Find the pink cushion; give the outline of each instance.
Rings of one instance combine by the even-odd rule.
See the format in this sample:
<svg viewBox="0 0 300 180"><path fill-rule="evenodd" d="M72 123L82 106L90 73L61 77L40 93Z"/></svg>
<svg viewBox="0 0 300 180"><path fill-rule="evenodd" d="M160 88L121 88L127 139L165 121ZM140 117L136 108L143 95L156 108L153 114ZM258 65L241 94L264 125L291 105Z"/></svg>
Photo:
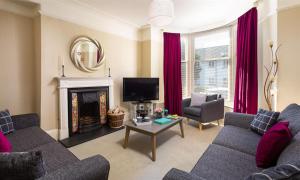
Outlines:
<svg viewBox="0 0 300 180"><path fill-rule="evenodd" d="M11 152L12 148L10 143L6 137L5 137L1 131L0 132L0 152Z"/></svg>
<svg viewBox="0 0 300 180"><path fill-rule="evenodd" d="M276 165L277 160L281 153L290 142L292 140L292 136L290 131L288 127L289 123L290 122L283 121L279 122L269 129L262 137L259 143L257 148L256 159L256 163L258 167L263 168L267 168Z"/></svg>

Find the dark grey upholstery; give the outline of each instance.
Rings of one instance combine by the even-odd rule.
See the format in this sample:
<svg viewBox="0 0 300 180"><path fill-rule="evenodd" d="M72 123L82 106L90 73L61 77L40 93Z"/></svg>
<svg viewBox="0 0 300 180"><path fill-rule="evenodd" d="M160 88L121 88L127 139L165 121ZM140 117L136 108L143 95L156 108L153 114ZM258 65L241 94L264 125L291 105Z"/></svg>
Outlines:
<svg viewBox="0 0 300 180"><path fill-rule="evenodd" d="M256 167L255 156L244 153L228 148L219 145L211 144L199 160L195 166L192 170L191 173L208 180L229 180L242 179L250 174L261 170Z"/></svg>
<svg viewBox="0 0 300 180"><path fill-rule="evenodd" d="M82 161L78 161L72 164L70 164L57 170L52 173L45 176L37 180L107 180L109 175L110 165L108 161L103 157L99 155L97 155L83 160Z"/></svg>
<svg viewBox="0 0 300 180"><path fill-rule="evenodd" d="M293 139L289 146L285 148L285 149L281 154L277 162L277 164L282 164L291 163L300 162L300 132L296 135L295 135Z"/></svg>
<svg viewBox="0 0 300 180"><path fill-rule="evenodd" d="M14 152L23 152L37 147L48 143L55 142L55 140L53 139L41 129L38 127L30 127L28 128L17 130L13 133L6 135L6 136L12 145L12 148Z"/></svg>
<svg viewBox="0 0 300 180"><path fill-rule="evenodd" d="M40 125L40 123L39 118L37 114L31 113L33 114L28 114L18 115L12 116L12 119L14 124L14 128L17 130L23 129L26 128L35 126L39 127Z"/></svg>
<svg viewBox="0 0 300 180"><path fill-rule="evenodd" d="M242 114L242 113L227 112L225 115L224 123L225 127L226 125L230 125L242 128L249 129L251 121L255 118L255 115Z"/></svg>
<svg viewBox="0 0 300 180"><path fill-rule="evenodd" d="M255 157L257 146L260 140L261 136L250 130L250 122L254 119L255 115L249 115L237 113L225 113L225 125L213 142L204 153L190 173L185 172L175 169L168 172L164 179L165 180L178 180L182 179L184 180L188 179L197 180L197 178L209 180L229 180L244 179L254 173L263 171L261 169L256 167ZM285 149L281 154L277 162L277 165L300 163L300 131L293 138L292 142ZM295 104L292 104L283 111L281 115L282 120L287 120L291 122L290 128L297 133L300 122L299 106ZM288 180L300 179L300 175L291 176Z"/></svg>
<svg viewBox="0 0 300 180"><path fill-rule="evenodd" d="M14 123L16 131L6 136L9 140L12 145L14 152L23 151L30 151L41 150L45 164L45 167L47 172L46 176L41 177L41 179L65 180L72 179L82 179L92 180L96 179L103 180L107 180L108 178L110 166L108 161L103 157L99 155L88 158L81 161L68 150L59 143L52 138L46 133L38 127L40 123L37 115L32 114L23 115L13 116L12 119Z"/></svg>
<svg viewBox="0 0 300 180"><path fill-rule="evenodd" d="M240 151L251 155L255 155L256 153L257 146L261 138L261 136L247 129L237 127L229 125L227 125L225 129L224 127L214 140L213 143L214 144L222 145L223 146Z"/></svg>
<svg viewBox="0 0 300 180"><path fill-rule="evenodd" d="M278 118L278 121L286 120L289 121L289 128L294 136L295 135L300 131L300 106L296 104L291 104L283 110L280 114Z"/></svg>
<svg viewBox="0 0 300 180"><path fill-rule="evenodd" d="M174 168L172 168L165 176L163 179L164 180L205 180L205 179L191 173L188 173L184 171Z"/></svg>
<svg viewBox="0 0 300 180"><path fill-rule="evenodd" d="M182 108L183 116L188 118L194 120L198 121L202 123L206 123L222 119L224 118L224 99L222 98L220 98L216 100L209 101L204 103L200 106L196 106L190 107L191 99L192 98L187 98L182 101Z"/></svg>

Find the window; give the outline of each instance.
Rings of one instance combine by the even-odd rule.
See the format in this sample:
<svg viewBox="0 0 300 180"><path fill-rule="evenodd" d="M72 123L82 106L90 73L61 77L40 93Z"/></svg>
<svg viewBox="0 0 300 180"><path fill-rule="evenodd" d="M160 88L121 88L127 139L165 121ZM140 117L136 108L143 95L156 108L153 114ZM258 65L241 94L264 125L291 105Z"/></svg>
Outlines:
<svg viewBox="0 0 300 180"><path fill-rule="evenodd" d="M184 36L182 39L181 37L181 71L182 87L182 97L187 97L188 85L188 78L187 72L188 74L188 70L187 51L187 40Z"/></svg>
<svg viewBox="0 0 300 180"><path fill-rule="evenodd" d="M226 100L230 101L230 87L228 79L230 79L230 71L229 66L231 59L231 43L230 30L226 29L227 30L221 30L204 34L198 33L193 36L194 50L193 48L194 56L194 63L192 63L193 76L192 80L192 92L200 92L210 94L216 93L222 95Z"/></svg>
<svg viewBox="0 0 300 180"><path fill-rule="evenodd" d="M214 68L214 61L209 61L209 68Z"/></svg>

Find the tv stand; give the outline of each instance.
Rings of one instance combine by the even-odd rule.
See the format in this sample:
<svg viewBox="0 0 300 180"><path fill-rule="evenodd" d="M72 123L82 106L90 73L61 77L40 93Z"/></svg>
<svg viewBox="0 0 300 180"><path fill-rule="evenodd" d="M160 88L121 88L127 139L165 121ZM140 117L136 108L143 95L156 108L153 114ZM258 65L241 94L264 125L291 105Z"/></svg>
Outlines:
<svg viewBox="0 0 300 180"><path fill-rule="evenodd" d="M152 116L153 114L153 103L148 101L149 102L144 101L146 102L132 102L131 104L132 106L131 111L132 117L130 118L135 118L139 116L144 117Z"/></svg>

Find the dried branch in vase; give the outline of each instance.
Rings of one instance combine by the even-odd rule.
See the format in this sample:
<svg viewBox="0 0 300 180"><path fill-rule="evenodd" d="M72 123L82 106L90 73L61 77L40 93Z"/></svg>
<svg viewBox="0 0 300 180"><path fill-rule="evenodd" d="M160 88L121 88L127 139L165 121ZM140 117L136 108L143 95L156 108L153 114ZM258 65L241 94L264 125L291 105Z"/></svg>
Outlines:
<svg viewBox="0 0 300 180"><path fill-rule="evenodd" d="M278 51L281 45L279 45L276 49L274 53L273 47L273 43L270 43L269 46L271 51L271 55L272 61L271 65L268 67L264 65L265 70L267 71L267 75L264 84L264 97L267 104L269 110L272 110L272 105L271 96L272 98L271 89L277 75L278 69L278 64L279 66L278 59Z"/></svg>

